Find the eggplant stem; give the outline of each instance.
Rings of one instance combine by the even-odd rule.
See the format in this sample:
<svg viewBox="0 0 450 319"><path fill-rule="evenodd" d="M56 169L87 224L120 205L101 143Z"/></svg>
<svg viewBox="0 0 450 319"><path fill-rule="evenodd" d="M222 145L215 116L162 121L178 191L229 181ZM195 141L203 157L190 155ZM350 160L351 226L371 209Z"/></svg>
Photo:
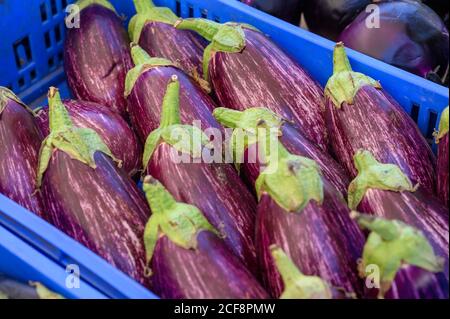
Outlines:
<svg viewBox="0 0 450 319"><path fill-rule="evenodd" d="M165 128L174 125L181 124L179 104L180 102L179 96L180 94L180 84L176 75L173 75L167 87L167 90L163 100L161 117L160 128Z"/></svg>
<svg viewBox="0 0 450 319"><path fill-rule="evenodd" d="M131 42L131 54L134 64L137 66L145 63L151 59L151 56L143 49L137 44L133 42L132 44Z"/></svg>
<svg viewBox="0 0 450 319"><path fill-rule="evenodd" d="M352 71L352 68L347 55L345 51L345 48L343 42L340 42L335 45L333 56L333 74L336 74L340 72L351 71Z"/></svg>
<svg viewBox="0 0 450 319"><path fill-rule="evenodd" d="M140 14L144 13L153 8L156 7L152 0L133 0L137 13Z"/></svg>

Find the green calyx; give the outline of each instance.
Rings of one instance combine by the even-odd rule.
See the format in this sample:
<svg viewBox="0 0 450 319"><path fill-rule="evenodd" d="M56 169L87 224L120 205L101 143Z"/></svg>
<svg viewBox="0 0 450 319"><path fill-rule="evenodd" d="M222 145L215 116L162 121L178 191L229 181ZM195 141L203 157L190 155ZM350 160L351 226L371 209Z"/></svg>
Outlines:
<svg viewBox="0 0 450 319"><path fill-rule="evenodd" d="M238 53L243 51L246 45L246 40L243 28L255 30L253 27L244 24L230 23L221 24L210 20L199 18L191 18L189 19L180 19L173 25L178 29L195 31L196 32L207 40L211 42L204 51L203 62L203 72L205 80L208 80L209 63L214 53L219 52L234 53Z"/></svg>
<svg viewBox="0 0 450 319"><path fill-rule="evenodd" d="M354 104L354 98L361 87L366 86L366 85L381 89L379 82L361 73L352 71L350 63L346 54L344 46L342 42L335 44L333 56L333 63L334 67L333 74L330 79L329 79L325 89L325 96L332 101L336 108L340 108L345 101L349 105Z"/></svg>
<svg viewBox="0 0 450 319"><path fill-rule="evenodd" d="M327 282L316 276L307 276L300 272L300 271L289 257L285 253L281 248L273 244L270 248L275 264L282 278L284 285L284 291L280 297L280 299L332 299L332 292L330 287Z"/></svg>
<svg viewBox="0 0 450 319"><path fill-rule="evenodd" d="M65 299L64 297L50 290L39 282L30 282L29 284L36 289L36 292L40 299L48 299L46 300L55 299Z"/></svg>
<svg viewBox="0 0 450 319"><path fill-rule="evenodd" d="M438 132L435 133L435 139L437 145L442 138L449 132L449 107L447 106L443 112L440 119L439 128Z"/></svg>
<svg viewBox="0 0 450 319"><path fill-rule="evenodd" d="M109 1L105 0L79 0L75 3L79 8L80 12L84 9L92 5L99 5L104 7L112 11L117 14L117 13L114 7Z"/></svg>
<svg viewBox="0 0 450 319"><path fill-rule="evenodd" d="M152 214L146 226L144 234L144 241L146 252L147 267L151 262L156 244L160 236L166 236L175 244L180 247L187 249L196 249L197 245L197 236L200 231L209 231L220 235L208 221L197 207L183 203L176 202L172 195L167 191L161 183L151 176L147 176L144 180L143 188L151 210Z"/></svg>
<svg viewBox="0 0 450 319"><path fill-rule="evenodd" d="M270 141L266 143L260 143L261 146L266 148L265 154L269 154L268 159L268 165L259 176L256 181L255 186L258 198L260 200L263 193L267 193L277 204L288 212L295 213L299 213L313 200L319 204L322 204L324 196L322 178L319 167L315 161L307 158L290 154L275 137L269 137ZM266 149L270 147L270 152Z"/></svg>
<svg viewBox="0 0 450 319"><path fill-rule="evenodd" d="M354 156L354 160L355 166L358 171L358 175L350 184L348 190L348 204L351 210L356 209L363 198L368 189L377 189L398 192L408 191L413 192L416 190L409 178L402 171L397 165L391 164L383 164L377 161L373 155L369 151L359 150Z"/></svg>
<svg viewBox="0 0 450 319"><path fill-rule="evenodd" d="M160 143L164 142L174 147L177 151L188 154L194 158L202 157L202 146L210 147L210 143L209 139L203 131L197 127L189 125L182 125L180 117L180 102L179 100L180 86L177 75L173 75L169 83L163 101L161 116L160 126L149 135L145 143L143 161L144 168L146 168L154 152Z"/></svg>
<svg viewBox="0 0 450 319"><path fill-rule="evenodd" d="M69 114L62 101L57 88L51 87L48 94L49 106L49 115L50 133L43 142L40 150L37 177L37 189L41 186L43 175L48 167L53 151L57 149L64 152L69 155L72 159L77 160L89 166L94 169L96 168L94 154L99 151L107 155L117 162L119 167L123 164L121 161L115 158L109 149L98 134L94 130L87 128L78 128L74 126Z"/></svg>
<svg viewBox="0 0 450 319"><path fill-rule="evenodd" d="M361 228L369 230L371 232L364 247L360 272L364 277L366 267L372 265L376 266L379 270L380 278L380 292L379 297L383 297L390 288L393 281L398 271L404 264L416 266L431 272L441 272L443 269L444 261L441 257L436 256L431 245L422 233L418 230L408 225L396 220L388 220L358 213L353 211L351 217L357 221Z"/></svg>
<svg viewBox="0 0 450 319"><path fill-rule="evenodd" d="M152 1L146 0L133 0L136 8L137 13L130 21L128 30L130 37L132 41L138 43L143 29L146 24L152 22L158 22L165 23L170 25L174 25L178 18L169 8L165 7L156 7Z"/></svg>
<svg viewBox="0 0 450 319"><path fill-rule="evenodd" d="M137 81L142 74L149 70L153 68L160 67L176 67L174 63L167 59L161 58L152 57L138 45L132 42L131 47L131 53L133 61L134 61L135 67L130 70L127 74L125 82L125 88L124 95L126 99L131 93Z"/></svg>
<svg viewBox="0 0 450 319"><path fill-rule="evenodd" d="M34 116L36 115L35 112L22 102L12 91L5 87L0 87L0 115L2 114L5 109L7 105L9 100L11 100L21 105L22 106Z"/></svg>

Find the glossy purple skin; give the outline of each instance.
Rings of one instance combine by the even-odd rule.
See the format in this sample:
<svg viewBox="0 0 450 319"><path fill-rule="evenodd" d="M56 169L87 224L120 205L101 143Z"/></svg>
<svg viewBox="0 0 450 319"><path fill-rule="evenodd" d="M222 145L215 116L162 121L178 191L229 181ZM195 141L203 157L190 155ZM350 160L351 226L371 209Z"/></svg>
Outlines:
<svg viewBox="0 0 450 319"><path fill-rule="evenodd" d="M440 199L448 206L449 202L449 161L450 163L449 156L449 134L447 133L439 142L438 146L437 169L437 193Z"/></svg>
<svg viewBox="0 0 450 319"><path fill-rule="evenodd" d="M268 298L268 294L234 254L228 248L221 239L209 231L201 231L197 236L197 250L188 250L178 246L169 240L167 236L160 238L156 246L151 264L153 273L151 278L154 291L162 298L169 299L257 299Z"/></svg>
<svg viewBox="0 0 450 319"><path fill-rule="evenodd" d="M449 214L448 207L444 206L439 200L421 189L414 192L395 192L376 189L369 189L356 209L361 212L392 220L399 220L422 231L429 241L437 255L445 259L444 273L448 279L449 269Z"/></svg>
<svg viewBox="0 0 450 319"><path fill-rule="evenodd" d="M242 111L248 108L264 106L288 120L295 123L300 129L305 137L318 144L323 151L328 149L328 140L324 117L323 90L296 62L289 57L277 46L261 33L245 29L246 41L246 46L242 53L226 53L220 52L213 55L209 65L209 76L220 105L226 107Z"/></svg>
<svg viewBox="0 0 450 319"><path fill-rule="evenodd" d="M212 115L215 105L212 99L189 77L183 73L180 69L173 67L156 67L147 71L140 76L127 99L128 103L128 109L132 123L143 144L151 132L159 127L161 115L162 102L167 88L167 85L171 79L172 75L176 75L180 83L180 115L182 124L192 125L194 121L200 121L203 130L210 127L221 129L221 127Z"/></svg>
<svg viewBox="0 0 450 319"><path fill-rule="evenodd" d="M179 30L168 24L160 22L147 22L142 31L139 41L139 45L153 57L159 57L168 59L180 66L181 69L188 74L192 74L194 68L200 76L203 76L203 69L202 65L204 49L207 45L206 41L194 32L186 30Z"/></svg>
<svg viewBox="0 0 450 319"><path fill-rule="evenodd" d="M308 30L334 41L336 40L345 27L353 21L360 12L364 10L366 6L372 2L371 0L315 0L311 1L305 1L304 17L308 26Z"/></svg>
<svg viewBox="0 0 450 319"><path fill-rule="evenodd" d="M148 286L148 279L144 276L146 255L143 239L144 229L150 215L150 210L143 194L123 169L119 169L113 161L105 155L97 152L95 156L97 168L93 169L77 160L73 160L64 152L57 150L53 154L48 168L44 175L42 191L47 213L46 220L79 242L140 283Z"/></svg>
<svg viewBox="0 0 450 319"><path fill-rule="evenodd" d="M38 158L42 137L35 122L32 114L21 105L9 98L3 111L0 115L0 193L11 199L20 205L40 216L43 216L42 200L39 193L33 195L36 189L36 170L38 162Z"/></svg>
<svg viewBox="0 0 450 319"><path fill-rule="evenodd" d="M76 127L90 128L97 132L105 143L109 148L114 156L123 161L123 167L130 175L134 175L141 167L142 155L142 147L136 135L124 119L118 114L107 107L96 103L72 100L65 100L63 102L70 115L73 122ZM44 136L48 136L50 132L48 118L48 109L47 107L38 112L36 120L40 129Z"/></svg>
<svg viewBox="0 0 450 319"><path fill-rule="evenodd" d="M368 28L366 24L367 17L374 13L362 11L356 18L342 33L339 38L346 46L420 76L425 77L438 66L440 66L439 75L444 74L448 65L449 53L448 43L449 35L445 25L438 15L429 8L417 1L393 1L378 4L380 24L380 28Z"/></svg>
<svg viewBox="0 0 450 319"><path fill-rule="evenodd" d="M224 242L244 263L247 268L254 274L258 273L254 240L256 201L239 177L233 167L229 164L183 163L177 163L176 150L166 143L162 143L157 148L148 166L148 173L162 183L177 201L184 202L196 206L205 216L208 220L224 237Z"/></svg>
<svg viewBox="0 0 450 319"><path fill-rule="evenodd" d="M132 64L128 35L120 18L112 11L99 5L91 5L80 12L80 28L69 28L67 32L64 49L64 64L69 86L76 99L94 102L105 105L124 116L126 115L126 102L123 95L126 75Z"/></svg>
<svg viewBox="0 0 450 319"><path fill-rule="evenodd" d="M348 170L351 177L357 177L357 171L354 165L354 154L361 149L370 151L379 162L397 164L414 184L418 183L428 191L435 193L435 157L427 142L412 119L391 96L382 90L378 90L370 86L365 86L356 93L353 106L343 103L340 109L336 108L332 102L327 98L326 103L326 118L332 147L338 161Z"/></svg>
<svg viewBox="0 0 450 319"><path fill-rule="evenodd" d="M363 282L359 277L357 269L358 259L362 256L364 237L357 224L350 217L346 203L336 190L325 182L325 195L323 204L319 205L315 202L310 202L301 213L290 213L281 208L267 193L263 195L258 207L256 226L256 240L258 257L263 275L263 283L273 297L278 298L283 290L283 284L274 264L269 247L274 244L280 246L304 274L318 276L335 287L343 288L347 293L355 292L360 297L364 295Z"/></svg>
<svg viewBox="0 0 450 319"><path fill-rule="evenodd" d="M384 296L387 299L449 299L449 283L442 272L435 274L427 271L421 268L409 265L404 265L397 273L390 289Z"/></svg>
<svg viewBox="0 0 450 319"><path fill-rule="evenodd" d="M324 177L345 197L347 193L348 186L350 183L350 179L345 169L338 164L329 154L324 152L304 137L292 125L285 123L282 128L282 136L280 137L280 141L287 150L292 154L306 157L312 159L317 162ZM258 153L259 146L256 144L248 148L244 156L247 159L251 159L256 158L256 163L254 160L250 161L246 161L241 166L242 173L248 183L253 186L261 171L264 160L254 155Z"/></svg>
<svg viewBox="0 0 450 319"><path fill-rule="evenodd" d="M241 0L241 2L245 3L260 10L298 26L300 23L300 19L303 6L306 0Z"/></svg>

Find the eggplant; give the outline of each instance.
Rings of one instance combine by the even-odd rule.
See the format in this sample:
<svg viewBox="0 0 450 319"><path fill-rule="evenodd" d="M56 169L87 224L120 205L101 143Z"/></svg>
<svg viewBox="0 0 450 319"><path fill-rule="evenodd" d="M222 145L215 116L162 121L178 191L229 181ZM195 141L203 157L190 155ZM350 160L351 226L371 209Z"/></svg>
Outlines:
<svg viewBox="0 0 450 319"><path fill-rule="evenodd" d="M273 297L279 297L283 291L283 284L271 255L270 246L275 244L282 248L292 260L301 272L308 276L318 276L334 287L338 287L348 294L355 294L360 297L365 295L364 288L357 271L357 262L361 255L364 242L364 237L358 226L350 217L350 212L341 194L321 176L318 166L313 160L290 154L279 142L270 142L278 144L276 149L271 148L268 165L258 178L256 188L259 200L256 222L256 243L258 256L263 274L263 283Z"/></svg>
<svg viewBox="0 0 450 319"><path fill-rule="evenodd" d="M145 275L145 249L143 239L144 229L150 213L145 197L126 171L120 168L120 161L116 159L98 134L92 129L75 127L64 105L56 88L49 88L49 112L50 134L44 141L41 148L37 181L43 196L46 212L46 220L79 242L140 283L148 286L148 281Z"/></svg>
<svg viewBox="0 0 450 319"><path fill-rule="evenodd" d="M140 142L133 131L122 117L109 108L99 104L90 102L73 100L65 100L63 102L69 113L74 125L81 128L89 128L95 131L102 139L114 155L123 162L123 167L132 177L141 167L141 161L142 151ZM46 107L38 111L36 119L39 127L44 136L48 136L50 132L48 113L48 108Z"/></svg>
<svg viewBox="0 0 450 319"><path fill-rule="evenodd" d="M348 202L350 209L390 220L398 220L420 230L432 246L435 252L443 258L445 262L444 272L448 279L449 253L449 214L448 207L444 206L439 200L418 186L414 186L408 177L402 171L399 166L391 164L385 164L378 162L370 152L361 150L355 154L354 159L359 175L350 183L348 194Z"/></svg>
<svg viewBox="0 0 450 319"><path fill-rule="evenodd" d="M319 84L311 78L306 71L263 34L251 26L232 23L221 24L203 19L185 19L177 22L177 28L194 30L212 43L205 49L204 58L204 70L220 105L233 109L242 111L251 107L258 107L262 105L289 121L294 123L304 136L320 147L325 152L328 148L328 140L324 117L323 95Z"/></svg>
<svg viewBox="0 0 450 319"><path fill-rule="evenodd" d="M298 26L300 24L300 20L302 12L305 2L304 0L241 0L242 2L247 4L255 8L265 12L290 23Z"/></svg>
<svg viewBox="0 0 450 319"><path fill-rule="evenodd" d="M371 152L379 162L398 165L401 169L411 180L414 185L418 183L426 190L435 194L435 157L429 145L412 119L390 95L382 89L379 83L363 74L352 71L342 43L338 43L335 47L334 54L334 74L329 80L325 89L326 103L326 119L333 150L336 158L348 171L352 178L357 177L357 171L352 158L360 148Z"/></svg>
<svg viewBox="0 0 450 319"><path fill-rule="evenodd" d="M12 92L8 88L0 87L0 193L4 195L29 210L42 217L44 212L42 204L42 199L39 193L35 193L36 188L36 179L38 158L40 145L43 139L34 119L34 112L30 109Z"/></svg>
<svg viewBox="0 0 450 319"><path fill-rule="evenodd" d="M176 63L179 68L188 74L201 78L202 74L202 61L203 51L206 46L206 41L193 32L189 31L177 30L174 26L178 18L169 8L163 7L156 7L152 0L133 0L137 13L131 20L129 26L129 33L132 40L139 45L152 56L165 58Z"/></svg>
<svg viewBox="0 0 450 319"><path fill-rule="evenodd" d="M258 282L226 245L220 237L220 232L215 229L197 207L176 201L175 199L160 182L151 176L147 176L144 180L144 190L152 212L151 216L146 226L144 238L147 260L147 264L152 266L150 270L153 290L162 298L177 299L245 299L268 298L267 294Z"/></svg>
<svg viewBox="0 0 450 319"><path fill-rule="evenodd" d="M338 41L344 42L346 46L387 63L428 79L438 82L445 83L448 79L449 53L449 33L444 23L436 13L425 5L417 1L404 1L381 2L377 4L376 21L372 17L375 13L371 11L363 11L356 18L338 37ZM366 22L379 22L378 27Z"/></svg>
<svg viewBox="0 0 450 319"><path fill-rule="evenodd" d="M138 45L132 44L131 52L133 60L136 66L128 73L126 80L126 87L125 94L128 104L128 110L131 120L143 144L151 132L158 128L161 115L161 107L167 85L173 75L177 76L179 82L181 87L180 92L180 114L182 123L192 125L196 120L203 128L213 128L222 129L212 115L215 105L212 99L189 77L181 70L168 60L160 58L152 58L142 49Z"/></svg>
<svg viewBox="0 0 450 319"><path fill-rule="evenodd" d="M218 151L220 162L205 156L217 151L211 148L210 139L198 127L180 124L179 101L180 83L176 75L169 82L163 102L160 127L154 131L148 136L144 150L143 166L147 169L147 173L160 181L177 200L196 206L201 210L209 222L218 230L225 243L244 263L247 268L254 274L258 274L254 238L256 201L231 165L222 162L222 150Z"/></svg>
<svg viewBox="0 0 450 319"><path fill-rule="evenodd" d="M259 142L257 135L258 129L264 129L266 130L275 129L281 143L292 154L306 157L315 161L320 167L321 172L327 180L341 192L345 197L350 180L346 172L329 154L324 152L306 138L290 123L284 120L279 116L268 109L262 108L250 108L244 111L238 111L225 108L216 108L213 113L214 117L224 126L236 129L234 133L236 138L242 133L247 133L247 136L255 138L254 144L248 142L242 155L235 150L233 151L242 173L249 185L253 188L258 177L264 168L266 161L258 146ZM236 144L230 144L231 148L234 149ZM230 143L235 143L233 138Z"/></svg>
<svg viewBox="0 0 450 319"><path fill-rule="evenodd" d="M306 1L304 7L304 14L305 20L310 31L334 41L338 38L341 33L358 15L362 11L373 1L369 0L315 0L313 1Z"/></svg>
<svg viewBox="0 0 450 319"><path fill-rule="evenodd" d="M279 246L275 245L270 246L270 250L276 266L282 278L284 287L283 293L281 294L280 299L345 299L348 297L343 291L331 286L319 277L315 276L307 276L300 272L294 263Z"/></svg>
<svg viewBox="0 0 450 319"><path fill-rule="evenodd" d="M34 282L30 281L28 285L9 278L4 276L0 275L0 300L3 299L65 299L60 295L51 291L39 282Z"/></svg>
<svg viewBox="0 0 450 319"><path fill-rule="evenodd" d="M397 220L390 220L353 212L352 217L357 220L362 229L367 229L370 233L367 239L359 268L362 276L367 276L366 282L370 283L374 290L378 292L378 298L397 299L448 299L449 283L442 271L443 267L443 260L434 252L432 247L425 237L420 231L409 225Z"/></svg>
<svg viewBox="0 0 450 319"><path fill-rule="evenodd" d="M99 103L108 107L126 117L126 102L123 96L126 73L132 67L132 63L129 48L129 38L121 20L114 8L107 0L80 0L76 3L79 7L79 27L68 28L64 48L64 66L70 89L76 99Z"/></svg>
<svg viewBox="0 0 450 319"><path fill-rule="evenodd" d="M449 136L449 106L442 112L439 128L439 130L436 134L436 144L438 144L437 171L437 193L440 199L448 206L449 202Z"/></svg>

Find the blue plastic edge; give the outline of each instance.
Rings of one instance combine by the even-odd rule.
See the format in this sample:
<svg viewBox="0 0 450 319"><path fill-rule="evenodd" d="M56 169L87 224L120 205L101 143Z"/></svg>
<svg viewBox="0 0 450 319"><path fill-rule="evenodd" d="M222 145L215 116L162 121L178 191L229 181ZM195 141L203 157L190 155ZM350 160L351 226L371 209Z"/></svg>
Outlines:
<svg viewBox="0 0 450 319"><path fill-rule="evenodd" d="M66 287L66 279L69 273L63 268L40 253L4 228L0 226L0 273L5 274L16 280L26 283L30 281L37 281L53 291L62 295L66 298L77 299L105 299L107 297L92 287L82 279L80 280L79 287L70 289Z"/></svg>

